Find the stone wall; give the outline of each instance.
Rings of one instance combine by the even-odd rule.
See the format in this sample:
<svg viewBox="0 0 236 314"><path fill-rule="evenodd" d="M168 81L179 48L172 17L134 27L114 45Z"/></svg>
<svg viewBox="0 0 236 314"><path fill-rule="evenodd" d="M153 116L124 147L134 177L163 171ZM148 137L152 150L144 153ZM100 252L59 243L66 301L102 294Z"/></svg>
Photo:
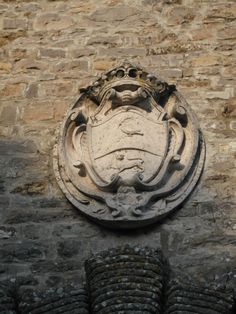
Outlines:
<svg viewBox="0 0 236 314"><path fill-rule="evenodd" d="M236 261L236 217L235 202L236 175L235 168L236 144L235 140L236 130L235 82L236 68L235 42L236 32L236 1L221 0L90 0L40 1L0 0L0 71L1 75L0 90L1 101L0 106L0 152L1 156L0 167L0 272L1 280L26 287L43 286L56 286L69 281L81 281L84 277L82 266L89 253L127 243L161 248L176 271L184 270L186 274L204 281L217 280L224 284L232 277ZM139 231L119 232L110 231L96 225L79 214L65 198L58 187L52 170L52 152L56 137L56 130L68 107L77 99L79 88L85 86L98 74L125 59L139 63L150 71L159 74L170 83L176 84L178 89L186 98L197 115L207 143L207 158L204 176L197 190L184 207L160 224Z"/></svg>

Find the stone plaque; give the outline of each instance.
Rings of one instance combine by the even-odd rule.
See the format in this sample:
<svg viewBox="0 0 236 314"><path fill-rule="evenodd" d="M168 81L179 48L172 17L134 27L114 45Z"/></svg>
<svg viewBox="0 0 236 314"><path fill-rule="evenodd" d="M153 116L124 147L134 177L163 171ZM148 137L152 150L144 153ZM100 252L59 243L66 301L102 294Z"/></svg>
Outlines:
<svg viewBox="0 0 236 314"><path fill-rule="evenodd" d="M175 87L148 73L138 66L125 62L123 64L106 72L91 85L81 90L81 94L77 102L69 109L68 113L61 126L60 133L54 156L54 166L58 183L68 199L84 214L101 224L115 228L133 228L150 224L161 219L175 209L190 195L197 183L202 172L205 156L205 148L203 138L194 114Z"/></svg>

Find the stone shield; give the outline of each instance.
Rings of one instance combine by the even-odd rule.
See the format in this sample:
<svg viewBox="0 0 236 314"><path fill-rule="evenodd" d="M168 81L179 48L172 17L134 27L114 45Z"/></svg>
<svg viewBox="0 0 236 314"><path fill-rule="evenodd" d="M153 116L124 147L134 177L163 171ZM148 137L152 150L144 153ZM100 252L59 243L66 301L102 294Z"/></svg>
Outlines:
<svg viewBox="0 0 236 314"><path fill-rule="evenodd" d="M133 109L127 112L123 108L115 109L113 114L99 123L89 123L87 128L89 144L89 150L93 167L96 172L105 182L109 182L114 175L119 175L123 183L130 185L128 182L134 182L134 177L140 172L146 181L151 180L159 171L166 155L168 145L168 130L166 121L156 121L151 117L145 117L139 110Z"/></svg>

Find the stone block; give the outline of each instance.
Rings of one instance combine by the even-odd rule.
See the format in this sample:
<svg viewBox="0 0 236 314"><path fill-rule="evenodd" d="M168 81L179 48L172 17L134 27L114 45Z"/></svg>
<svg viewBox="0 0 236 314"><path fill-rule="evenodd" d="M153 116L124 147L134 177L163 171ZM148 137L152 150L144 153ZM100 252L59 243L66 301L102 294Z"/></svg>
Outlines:
<svg viewBox="0 0 236 314"><path fill-rule="evenodd" d="M34 98L38 96L38 84L34 83L30 84L29 84L26 89L25 92L25 97L28 98Z"/></svg>
<svg viewBox="0 0 236 314"><path fill-rule="evenodd" d="M58 62L54 67L55 71L58 72L63 72L72 70L83 71L88 71L89 65L87 60L75 60L71 61L66 61Z"/></svg>
<svg viewBox="0 0 236 314"><path fill-rule="evenodd" d="M1 156L14 156L17 154L32 154L37 152L37 146L36 146L34 141L32 140L19 140L13 139L9 141L10 140L5 139L1 139L0 142L0 150Z"/></svg>
<svg viewBox="0 0 236 314"><path fill-rule="evenodd" d="M120 37L118 36L93 36L89 38L88 39L86 44L89 45L96 45L98 44L103 45L107 45L112 47L113 46L117 46L120 42L121 44Z"/></svg>
<svg viewBox="0 0 236 314"><path fill-rule="evenodd" d="M9 83L8 85L6 82L6 84L0 87L0 96L5 97L18 97L23 95L23 92L25 88L25 84L20 84L22 83L17 84L13 84Z"/></svg>
<svg viewBox="0 0 236 314"><path fill-rule="evenodd" d="M211 40L211 39L214 35L214 31L215 31L213 27L211 27L208 25L209 26L205 26L192 30L191 29L190 35L192 40L196 41L207 40Z"/></svg>
<svg viewBox="0 0 236 314"><path fill-rule="evenodd" d="M168 17L167 21L168 25L172 26L179 25L185 23L190 23L194 18L196 14L195 10L193 8L184 6L176 6L178 7L171 8L167 13L167 17Z"/></svg>
<svg viewBox="0 0 236 314"><path fill-rule="evenodd" d="M168 67L168 58L164 57L166 56L160 55L151 55L150 57L150 61L152 66L157 66L159 68ZM159 71L158 72L159 74Z"/></svg>
<svg viewBox="0 0 236 314"><path fill-rule="evenodd" d="M54 115L54 111L52 106L49 106L49 102L45 102L41 101L43 102L39 102L32 104L26 108L24 108L23 115L22 117L23 121L28 122L34 123L36 121L44 121L53 119Z"/></svg>
<svg viewBox="0 0 236 314"><path fill-rule="evenodd" d="M230 122L230 127L232 130L236 130L236 120Z"/></svg>
<svg viewBox="0 0 236 314"><path fill-rule="evenodd" d="M49 68L47 63L40 60L32 59L33 58L28 58L26 59L22 59L16 63L14 68L17 73L22 72L24 73L36 71L43 71Z"/></svg>
<svg viewBox="0 0 236 314"><path fill-rule="evenodd" d="M226 87L225 90L221 91L212 91L206 92L205 96L206 96L207 99L219 98L222 99L231 99L229 98L234 97L234 89L231 87Z"/></svg>
<svg viewBox="0 0 236 314"><path fill-rule="evenodd" d="M160 75L167 79L170 78L181 78L183 75L183 71L180 69L165 69L167 70L163 70L159 71Z"/></svg>
<svg viewBox="0 0 236 314"><path fill-rule="evenodd" d="M235 39L236 37L236 27L225 27L221 29L217 32L217 37L220 39L225 39L223 40L231 39Z"/></svg>
<svg viewBox="0 0 236 314"><path fill-rule="evenodd" d="M219 109L219 110L223 117L230 118L236 118L236 97L233 97L231 98L225 102L224 100L224 102Z"/></svg>
<svg viewBox="0 0 236 314"><path fill-rule="evenodd" d="M231 79L236 76L236 67L231 65L229 66L224 66L226 67L222 68L221 73L223 77Z"/></svg>
<svg viewBox="0 0 236 314"><path fill-rule="evenodd" d="M24 30L16 30L18 31L10 32L12 31L6 32L8 31L0 32L0 47L2 47L10 43L16 39L18 38L22 38L26 37L26 31Z"/></svg>
<svg viewBox="0 0 236 314"><path fill-rule="evenodd" d="M0 63L0 70L1 72L5 72L9 73L10 72L12 68L12 64L11 63L1 62Z"/></svg>
<svg viewBox="0 0 236 314"><path fill-rule="evenodd" d="M7 11L9 7L8 6L7 4L1 3L0 6L0 11L2 12Z"/></svg>
<svg viewBox="0 0 236 314"><path fill-rule="evenodd" d="M15 301L12 295L9 290L10 287L2 285L0 288L0 312L3 314L16 314L17 312Z"/></svg>
<svg viewBox="0 0 236 314"><path fill-rule="evenodd" d="M16 186L15 188L11 190L11 193L17 193L23 195L32 196L46 194L47 186L47 182L39 182L35 181L37 182L31 182L24 184Z"/></svg>
<svg viewBox="0 0 236 314"><path fill-rule="evenodd" d="M0 121L1 125L5 125L8 126L14 124L15 124L16 120L17 112L17 106L15 106L9 105L11 106L7 106L3 107L3 108L0 115Z"/></svg>
<svg viewBox="0 0 236 314"><path fill-rule="evenodd" d="M91 56L96 54L96 50L93 48L80 48L76 49L69 51L69 55L70 54L72 58L79 58L84 57Z"/></svg>
<svg viewBox="0 0 236 314"><path fill-rule="evenodd" d="M78 256L78 254L80 251L81 247L81 243L79 240L73 239L64 239L64 240L59 242L58 244L57 251L58 255L63 258L70 258L76 256Z"/></svg>
<svg viewBox="0 0 236 314"><path fill-rule="evenodd" d="M57 121L61 121L64 116L65 115L67 110L69 109L69 105L68 101L67 101L58 100L54 102L54 114L55 112L54 119Z"/></svg>
<svg viewBox="0 0 236 314"><path fill-rule="evenodd" d="M74 95L75 91L73 82L64 80L66 81L60 82L42 82L40 85L40 95L51 96L55 96L59 97L61 96L65 96L65 97L69 95L70 96Z"/></svg>
<svg viewBox="0 0 236 314"><path fill-rule="evenodd" d="M100 8L95 11L95 12L91 14L89 18L93 21L96 22L120 22L137 15L141 12L137 9L126 5L119 5L114 7Z"/></svg>
<svg viewBox="0 0 236 314"><path fill-rule="evenodd" d="M48 48L41 48L39 52L39 53L41 57L52 58L65 58L66 54L66 51L62 49L50 48L46 49Z"/></svg>
<svg viewBox="0 0 236 314"><path fill-rule="evenodd" d="M4 25L2 26L4 30L11 29L27 30L28 26L28 21L25 19L14 19L4 18L2 24Z"/></svg>
<svg viewBox="0 0 236 314"><path fill-rule="evenodd" d="M231 2L222 2L224 3L219 3L213 7L209 7L209 9L205 18L205 22L209 22L222 19L228 21L232 21L235 19L236 13L236 7L235 3Z"/></svg>
<svg viewBox="0 0 236 314"><path fill-rule="evenodd" d="M170 54L166 56L163 56L164 58L166 57L168 60L170 68L171 67L178 67L182 66L184 62L184 58L183 54Z"/></svg>
<svg viewBox="0 0 236 314"><path fill-rule="evenodd" d="M142 48L107 48L109 49L104 48L100 48L99 51L99 56L104 56L115 57L132 58L136 56L146 56L146 49Z"/></svg>
<svg viewBox="0 0 236 314"><path fill-rule="evenodd" d="M212 53L207 54L200 55L197 57L193 58L191 62L192 66L197 67L211 66L218 65L221 63L221 57L222 56L218 55Z"/></svg>
<svg viewBox="0 0 236 314"><path fill-rule="evenodd" d="M39 260L32 263L31 268L32 272L39 274L45 274L50 273L55 275L59 275L61 273L65 273L74 271L76 272L81 271L82 267L82 263L81 260L75 259L59 260L55 261L48 258L47 260Z"/></svg>
<svg viewBox="0 0 236 314"><path fill-rule="evenodd" d="M44 31L61 30L66 29L74 24L73 19L71 16L66 16L62 14L52 13L43 13L45 14L38 15L36 19L34 21L33 26L34 30L39 31Z"/></svg>
<svg viewBox="0 0 236 314"><path fill-rule="evenodd" d="M8 207L10 202L10 198L8 196L4 195L0 195L0 212L2 211L4 210L5 211ZM1 212L0 214L0 218L1 216Z"/></svg>
<svg viewBox="0 0 236 314"><path fill-rule="evenodd" d="M1 241L3 239L8 239L12 238L16 236L16 231L14 227L10 227L0 226L0 237Z"/></svg>
<svg viewBox="0 0 236 314"><path fill-rule="evenodd" d="M51 227L49 223L49 225L44 223L37 223L35 224L33 223L29 223L25 225L23 229L19 226L18 229L18 233L20 233L22 238L32 240L39 240L39 241L43 238L47 238L51 236Z"/></svg>
<svg viewBox="0 0 236 314"><path fill-rule="evenodd" d="M9 53L10 57L14 58L16 60L21 60L21 59L26 57L27 55L27 50L23 48L14 48L10 50Z"/></svg>
<svg viewBox="0 0 236 314"><path fill-rule="evenodd" d="M14 243L10 240L4 242L0 249L0 255L1 261L7 262L27 259L28 260L32 260L36 258L40 258L43 257L45 248L42 244L34 242L29 240L21 241L21 243L17 242Z"/></svg>
<svg viewBox="0 0 236 314"><path fill-rule="evenodd" d="M70 9L70 11L72 14L77 13L84 13L86 14L92 12L96 7L97 6L93 3L81 2L82 3L77 3L74 7Z"/></svg>
<svg viewBox="0 0 236 314"><path fill-rule="evenodd" d="M103 71L107 69L108 68L112 67L115 63L114 61L104 60L95 60L93 64L93 68L96 70L100 70Z"/></svg>

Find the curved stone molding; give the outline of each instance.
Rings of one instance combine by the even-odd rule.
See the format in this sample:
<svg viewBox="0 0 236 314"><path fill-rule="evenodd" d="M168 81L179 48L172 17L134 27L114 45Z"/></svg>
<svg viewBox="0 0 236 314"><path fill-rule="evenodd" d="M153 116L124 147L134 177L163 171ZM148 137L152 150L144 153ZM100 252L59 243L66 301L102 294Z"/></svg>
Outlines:
<svg viewBox="0 0 236 314"><path fill-rule="evenodd" d="M98 254L86 262L85 267L87 279L88 290L90 294L91 309L93 314L120 313L147 313L162 314L163 291L165 276L166 262L163 257L161 252L148 249L126 247L111 250Z"/></svg>
<svg viewBox="0 0 236 314"><path fill-rule="evenodd" d="M70 109L61 126L60 133L54 155L54 167L58 183L68 199L83 213L97 222L112 228L134 228L152 223L159 220L177 208L190 194L196 185L202 172L205 156L205 147L203 138L194 114L180 93L171 85L150 74L138 66L126 62L121 65L106 72L91 85L81 90L81 94L78 100Z"/></svg>
<svg viewBox="0 0 236 314"><path fill-rule="evenodd" d="M235 302L233 294L233 289L220 288L214 283L209 283L206 285L200 284L191 278L191 280L183 279L186 274L179 273L177 278L172 272L168 262L163 256L161 251L146 247L136 247L126 246L107 250L96 254L92 256L85 262L86 284L86 289L80 285L74 283L64 287L59 287L42 290L31 290L31 288L24 290L23 294L15 300L4 293L0 292L0 314L18 314L55 314L64 313L71 314L136 314L231 314L235 313Z"/></svg>
<svg viewBox="0 0 236 314"><path fill-rule="evenodd" d="M168 261L164 258L161 251L145 247L145 248L127 246L109 250L96 254L85 262L85 266L91 313L96 314L108 314L108 313L121 314L134 313L159 314L233 314L233 291L219 289L214 284L202 285L193 281L189 282L175 277L171 271Z"/></svg>
<svg viewBox="0 0 236 314"><path fill-rule="evenodd" d="M232 307L233 301L232 294L228 294L218 289L214 289L207 287L194 285L194 283L184 283L177 279L175 279L169 282L167 291L166 296L166 300L164 314L179 314L186 313L190 314L192 313L205 314L209 314L232 313Z"/></svg>
<svg viewBox="0 0 236 314"><path fill-rule="evenodd" d="M76 314L89 314L89 309L87 293L83 287L77 285L75 286L69 286L65 288L53 288L45 290L39 291L26 291L21 298L21 302L19 304L19 314L57 314L61 313Z"/></svg>

